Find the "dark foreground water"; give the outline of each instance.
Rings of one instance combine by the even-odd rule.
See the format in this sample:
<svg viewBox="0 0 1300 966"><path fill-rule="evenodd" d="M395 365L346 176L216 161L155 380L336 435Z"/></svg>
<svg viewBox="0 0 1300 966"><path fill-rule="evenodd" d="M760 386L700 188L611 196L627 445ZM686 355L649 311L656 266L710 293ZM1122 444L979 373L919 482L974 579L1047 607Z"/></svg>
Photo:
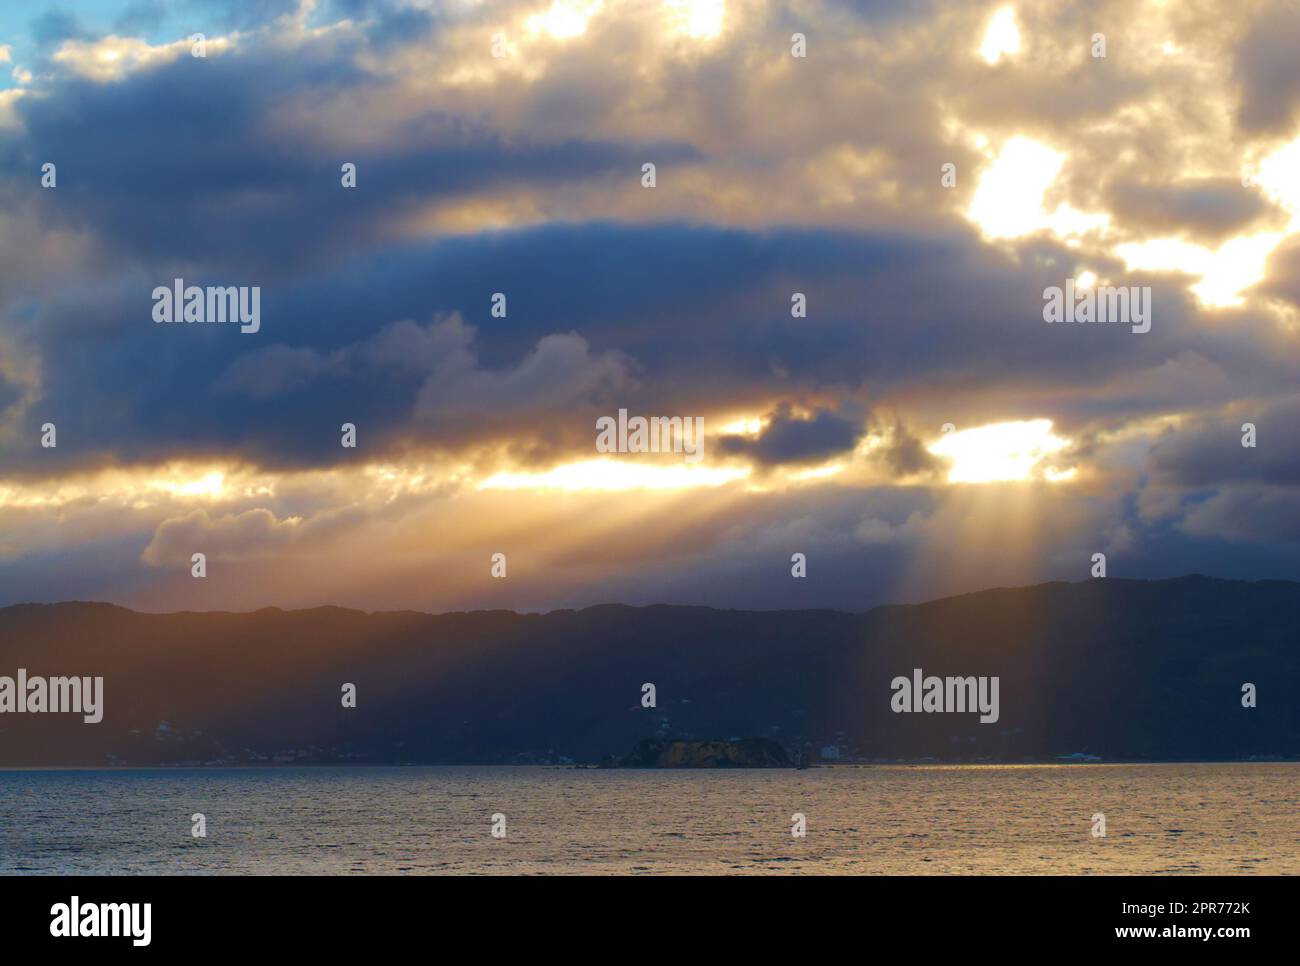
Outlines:
<svg viewBox="0 0 1300 966"><path fill-rule="evenodd" d="M633 772L528 768L327 768L53 771L0 771L0 873L1085 873L1300 874L1300 764L1104 765L1050 766L847 766L798 771ZM806 815L807 837L791 836L792 814ZM192 837L192 814L206 816L206 838ZM505 838L490 835L494 812L505 815ZM1106 837L1093 837L1093 815L1105 813Z"/></svg>

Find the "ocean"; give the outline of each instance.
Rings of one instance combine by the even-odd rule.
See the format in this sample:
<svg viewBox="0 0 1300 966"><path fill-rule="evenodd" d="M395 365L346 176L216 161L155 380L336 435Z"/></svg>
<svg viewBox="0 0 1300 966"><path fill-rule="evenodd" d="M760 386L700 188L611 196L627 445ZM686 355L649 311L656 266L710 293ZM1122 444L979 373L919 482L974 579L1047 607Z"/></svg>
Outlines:
<svg viewBox="0 0 1300 966"><path fill-rule="evenodd" d="M1300 874L1300 763L1104 764L837 766L805 770L611 771L534 767L323 767L0 771L0 874L273 874ZM806 836L792 836L795 813L805 816ZM1104 815L1105 836L1094 836L1098 812ZM201 812L206 837L191 835Z"/></svg>

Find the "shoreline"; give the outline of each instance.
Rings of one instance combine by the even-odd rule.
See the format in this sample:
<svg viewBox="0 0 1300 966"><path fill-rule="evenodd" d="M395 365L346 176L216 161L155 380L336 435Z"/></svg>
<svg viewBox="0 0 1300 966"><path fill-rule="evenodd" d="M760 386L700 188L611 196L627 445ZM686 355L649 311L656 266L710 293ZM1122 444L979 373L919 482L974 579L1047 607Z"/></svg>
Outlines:
<svg viewBox="0 0 1300 966"><path fill-rule="evenodd" d="M971 762L961 761L907 760L883 762L839 762L819 764L803 769L788 767L647 767L605 768L595 765L473 763L438 764L414 763L341 763L337 762L194 764L122 765L66 765L0 766L0 774L28 772L184 772L252 771L265 772L324 769L345 770L461 769L466 770L508 770L531 769L569 772L584 771L611 773L661 773L791 772L842 769L943 768L1052 768L1206 765L1300 765L1300 759L1256 759L1123 760L1117 759L1095 762L1077 762L1052 760Z"/></svg>

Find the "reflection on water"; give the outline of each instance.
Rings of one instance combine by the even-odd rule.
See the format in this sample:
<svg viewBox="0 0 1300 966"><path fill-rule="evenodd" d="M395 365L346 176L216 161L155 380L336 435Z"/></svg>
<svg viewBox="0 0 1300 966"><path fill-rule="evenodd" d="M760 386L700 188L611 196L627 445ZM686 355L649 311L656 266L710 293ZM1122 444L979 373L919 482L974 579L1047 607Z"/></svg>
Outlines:
<svg viewBox="0 0 1300 966"><path fill-rule="evenodd" d="M1300 873L1300 764L1110 765L844 767L796 771L633 772L528 768L314 768L0 772L0 872L7 873L816 873ZM191 838L191 815L206 815L207 838ZM807 837L791 837L791 815L807 815ZM491 837L491 815L507 816L507 837ZM1092 815L1105 813L1107 837L1092 837Z"/></svg>

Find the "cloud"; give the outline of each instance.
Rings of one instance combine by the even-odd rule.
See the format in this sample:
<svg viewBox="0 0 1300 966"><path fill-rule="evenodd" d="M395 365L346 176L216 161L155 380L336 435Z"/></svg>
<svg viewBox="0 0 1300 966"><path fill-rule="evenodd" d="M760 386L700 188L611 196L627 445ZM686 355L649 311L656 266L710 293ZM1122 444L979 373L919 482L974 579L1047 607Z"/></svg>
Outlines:
<svg viewBox="0 0 1300 966"><path fill-rule="evenodd" d="M54 63L66 68L75 74L99 83L121 80L133 72L169 62L191 53L190 40L184 39L168 44L155 46L137 38L110 36L91 41L70 39L63 42L51 57ZM222 42L214 38L213 51L220 49Z"/></svg>
<svg viewBox="0 0 1300 966"><path fill-rule="evenodd" d="M1152 473L1163 483L1200 488L1245 482L1300 489L1300 439L1293 430L1300 420L1300 396L1261 406L1235 405L1229 413L1208 414L1167 432L1154 443L1151 450ZM1244 447L1242 426L1249 422L1255 426L1255 447Z"/></svg>
<svg viewBox="0 0 1300 966"><path fill-rule="evenodd" d="M1176 184L1151 184L1125 179L1112 182L1108 189L1108 204L1111 209L1122 212L1128 230L1146 235L1185 235L1203 244L1216 246L1229 237L1241 233L1269 214L1285 223L1285 215L1272 206L1257 192L1242 186L1240 180L1220 179L1198 179Z"/></svg>
<svg viewBox="0 0 1300 966"><path fill-rule="evenodd" d="M75 15L61 8L54 8L42 12L31 21L30 33L33 40L38 46L49 46L72 39L85 39L91 36L87 28L83 26Z"/></svg>
<svg viewBox="0 0 1300 966"><path fill-rule="evenodd" d="M306 387L330 367L329 361L311 348L275 345L250 352L235 359L218 381L219 388L228 392L239 393L258 399L267 399Z"/></svg>
<svg viewBox="0 0 1300 966"><path fill-rule="evenodd" d="M1227 401L1247 382L1261 395L1289 389L1298 351L1281 326L1253 323L1248 341L1235 326L1204 326L1176 288L1150 277L1157 312L1150 337L1101 326L1048 326L1041 320L1041 291L1075 273L1076 255L1037 241L1016 261L965 234L937 238L801 229L754 232L695 225L595 225L551 226L382 247L330 269L263 284L261 332L248 336L228 327L160 327L150 322L149 292L173 270L116 275L111 282L54 289L35 302L31 321L17 325L41 379L41 405L32 407L11 467L53 473L110 459L147 462L178 456L230 456L267 465L329 465L338 458L336 428L344 420L367 425L371 456L425 442L440 446L472 445L483 432L520 441L549 439L552 453L589 451L591 419L615 403L646 412L716 415L769 410L782 399L806 399L818 409L889 407L911 424L978 423L1022 418L1027 407L1065 427L1209 404L1207 386ZM75 429L76 447L50 454L35 447L39 422L56 416ZM809 430L796 426L767 452L779 463ZM1217 381L1178 375L1196 357L1214 360ZM790 292L809 292L809 318L790 319ZM184 272L191 284L237 284L240 277ZM508 294L509 318L493 319L490 295ZM422 327L406 320L455 314L463 321Z"/></svg>
<svg viewBox="0 0 1300 966"><path fill-rule="evenodd" d="M535 348L512 369L497 372L481 369L468 345L468 332L456 318L441 324L445 327L457 326L466 336L464 345L437 364L419 391L415 408L415 418L436 424L476 423L486 417L496 419L524 411L553 418L577 406L613 398L613 394L634 385L631 362L619 352L608 352L593 357L586 340L575 333L551 334L540 339Z"/></svg>
<svg viewBox="0 0 1300 966"><path fill-rule="evenodd" d="M23 395L21 387L9 381L4 375L0 372L0 418L4 416L4 411L19 401Z"/></svg>
<svg viewBox="0 0 1300 966"><path fill-rule="evenodd" d="M260 508L212 519L206 510L198 509L182 517L166 520L159 527L140 557L149 566L165 566L189 562L193 552L204 552L210 560L230 560L266 552L291 541L301 521L294 519L279 522L269 510Z"/></svg>
<svg viewBox="0 0 1300 966"><path fill-rule="evenodd" d="M1289 240L1281 245L1271 256L1266 276L1257 289L1263 294L1289 302L1292 306L1300 308L1300 237L1292 236Z"/></svg>
<svg viewBox="0 0 1300 966"><path fill-rule="evenodd" d="M818 410L805 417L794 415L789 404L782 404L770 417L757 437L725 436L718 442L724 452L748 455L761 464L770 465L824 461L829 458L852 450L863 432L860 422L828 410Z"/></svg>
<svg viewBox="0 0 1300 966"><path fill-rule="evenodd" d="M1180 521L1180 529L1191 535L1210 539L1262 543L1300 540L1300 494L1293 489L1282 490L1251 486L1235 488L1215 494L1190 508Z"/></svg>
<svg viewBox="0 0 1300 966"><path fill-rule="evenodd" d="M1241 90L1237 121L1246 132L1284 132L1294 124L1297 103L1300 98L1300 66L1294 53L1300 46L1300 11L1293 3L1275 2L1266 5L1254 19L1236 49L1233 70Z"/></svg>
<svg viewBox="0 0 1300 966"><path fill-rule="evenodd" d="M113 32L126 36L134 36L151 33L162 23L168 12L163 0L134 0L127 5L113 22Z"/></svg>
<svg viewBox="0 0 1300 966"><path fill-rule="evenodd" d="M1274 6L1112 3L1101 26L1080 6L1035 0L1017 3L1021 48L992 67L975 54L990 7L957 3L732 1L717 37L672 30L657 0L608 0L576 37L526 29L538 2L422 4L325 0L317 5L132 6L111 23L54 14L35 26L40 50L14 42L31 87L0 94L0 498L7 593L48 594L60 586L147 600L195 540L244 562L225 602L299 600L319 593L424 607L428 572L480 574L484 546L509 543L555 571L507 590L459 580L437 602L542 607L619 598L858 606L866 582L880 599L1037 575L1074 576L1089 547L1112 546L1135 574L1235 567L1238 575L1300 573L1284 534L1250 520L1284 509L1296 479L1294 307L1300 300L1294 233L1271 254L1265 279L1230 309L1201 305L1186 260L1130 270L1118 246L1170 235L1205 246L1207 264L1220 244L1266 229L1284 235L1285 177L1271 194L1240 188L1240 170L1295 134L1294 10ZM590 458L594 415L633 412L770 419L759 436L735 436L707 454L756 469L744 483L654 498L469 494L466 479ZM1075 484L951 492L926 448L941 427L1041 418L1074 441ZM1063 160L1041 206L1108 216L1104 226L1068 234L1050 225L991 245L968 219L972 198L1008 139L1029 137ZM1087 271L1110 283L1152 287L1153 331L1043 323L1041 291ZM149 292L177 276L192 284L262 286L262 332L151 323ZM326 519L346 561L335 584L301 578L318 547L302 537ZM190 58L176 10L201 12L211 56ZM221 496L196 494L174 466L227 472ZM791 590L786 562L795 540L808 546L816 579ZM59 188L38 188L43 162L58 162ZM358 424L359 450L338 446L342 422ZM1259 448L1241 450L1239 424L1259 425ZM1090 58L1088 37L1105 29L1110 56ZM43 422L59 424L59 448L38 446ZM809 58L788 56L793 31L808 34ZM801 472L829 460L846 465L835 477ZM203 606L191 580L165 590ZM807 318L790 317L791 293L808 296ZM508 317L490 315L493 292L509 296ZM640 186L644 162L658 164L658 187ZM357 164L357 188L340 185L342 163ZM496 31L508 36L507 57L490 56ZM944 162L958 166L955 187L938 180ZM428 549L454 531L456 552Z"/></svg>
<svg viewBox="0 0 1300 966"><path fill-rule="evenodd" d="M36 97L14 103L24 136L0 148L0 158L24 168L52 158L62 165L58 197L41 199L49 222L92 228L121 253L170 264L202 263L212 270L256 271L263 281L296 266L322 263L408 233L412 214L481 192L526 189L539 192L620 177L634 184L644 158L652 156L665 165L699 156L689 143L659 139L612 139L502 131L485 116L429 107L414 110L391 128L345 145L336 143L336 118L317 116L322 107L353 99L363 135L368 102L385 98L392 82L362 65L366 36L350 28L317 38L291 33L209 38L207 58L190 57L188 39L157 45L130 36L66 41L52 57L59 72ZM339 170L344 161L357 165L358 188L343 189ZM167 118L167 137L156 137L159 116Z"/></svg>
<svg viewBox="0 0 1300 966"><path fill-rule="evenodd" d="M633 362L619 351L593 355L586 340L574 333L546 334L515 366L488 370L480 367L475 346L475 330L454 313L422 327L410 320L388 324L367 340L324 353L305 347L276 345L254 350L234 360L217 382L220 390L262 400L306 390L322 377L386 384L393 399L400 402L395 386L410 386L410 427L419 426L479 436L504 423L517 424L558 418L574 407L611 399L615 392L634 387ZM400 433L404 425L390 423L388 431Z"/></svg>
<svg viewBox="0 0 1300 966"><path fill-rule="evenodd" d="M884 438L883 445L872 453L873 459L884 464L893 476L906 477L935 472L942 468L943 462L929 452L925 445L904 426L901 421L896 421Z"/></svg>

